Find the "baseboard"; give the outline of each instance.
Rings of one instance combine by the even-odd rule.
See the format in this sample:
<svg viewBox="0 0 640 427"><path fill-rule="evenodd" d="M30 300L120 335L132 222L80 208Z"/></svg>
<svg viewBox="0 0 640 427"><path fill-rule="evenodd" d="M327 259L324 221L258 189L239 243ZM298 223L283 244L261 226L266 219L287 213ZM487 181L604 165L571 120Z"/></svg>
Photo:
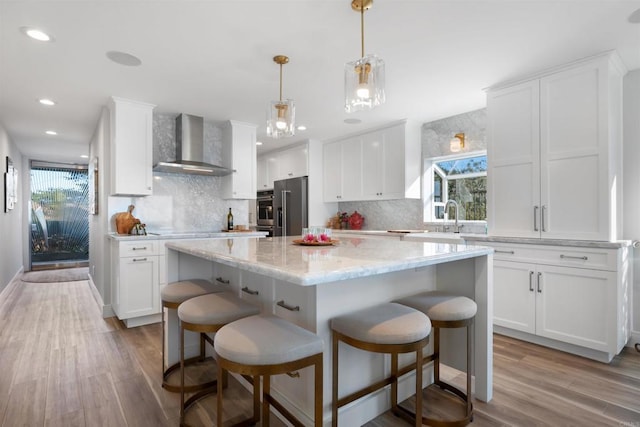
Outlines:
<svg viewBox="0 0 640 427"><path fill-rule="evenodd" d="M110 304L107 305L103 305L102 308L102 317L105 318L114 317L117 315Z"/></svg>
<svg viewBox="0 0 640 427"><path fill-rule="evenodd" d="M111 304L105 305L101 295L97 289L97 287L90 273L88 276L89 287L92 294L96 302L102 313L102 317L105 318L114 317L115 313L112 308Z"/></svg>
<svg viewBox="0 0 640 427"><path fill-rule="evenodd" d="M21 266L18 271L17 271L9 282L0 292L0 301L10 293L13 288L14 288L16 283L19 282L19 279L24 272L24 268L25 267Z"/></svg>
<svg viewBox="0 0 640 427"><path fill-rule="evenodd" d="M632 331L630 335L630 339L627 341L626 346L627 347L634 347L636 343L640 343L640 331Z"/></svg>

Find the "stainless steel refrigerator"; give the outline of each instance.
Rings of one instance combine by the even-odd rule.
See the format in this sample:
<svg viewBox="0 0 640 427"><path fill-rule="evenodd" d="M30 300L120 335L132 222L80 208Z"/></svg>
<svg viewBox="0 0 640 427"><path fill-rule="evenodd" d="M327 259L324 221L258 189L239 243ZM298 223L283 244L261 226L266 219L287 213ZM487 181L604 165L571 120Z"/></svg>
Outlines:
<svg viewBox="0 0 640 427"><path fill-rule="evenodd" d="M308 226L308 177L303 177L274 181L273 209L275 213L275 217L274 236L300 236L303 228Z"/></svg>

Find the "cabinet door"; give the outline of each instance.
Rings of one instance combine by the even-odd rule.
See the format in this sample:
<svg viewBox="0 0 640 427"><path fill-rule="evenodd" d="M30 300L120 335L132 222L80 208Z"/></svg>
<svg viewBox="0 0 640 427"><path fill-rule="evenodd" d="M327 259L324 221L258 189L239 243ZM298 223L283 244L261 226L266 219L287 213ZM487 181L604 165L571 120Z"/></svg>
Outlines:
<svg viewBox="0 0 640 427"><path fill-rule="evenodd" d="M541 202L543 218L542 238L569 238L589 240L609 240L609 222L610 190L608 184L608 167L607 142L609 138L607 124L608 112L606 106L608 101L607 88L607 71L606 62L600 61L567 70L542 78L540 82L541 142Z"/></svg>
<svg viewBox="0 0 640 427"><path fill-rule="evenodd" d="M384 175L385 171L383 167L385 150L383 132L379 131L362 136L362 197L366 200L374 200L383 198L384 182Z"/></svg>
<svg viewBox="0 0 640 427"><path fill-rule="evenodd" d="M111 137L111 194L118 195L152 195L153 171L152 144L153 122L152 111L154 106L149 104L117 98L113 98L110 103Z"/></svg>
<svg viewBox="0 0 640 427"><path fill-rule="evenodd" d="M538 266L540 274L536 292L537 296L536 309L536 331L538 335L593 349L615 353L616 339L617 305L616 296L616 273L610 272L565 267L545 266Z"/></svg>
<svg viewBox="0 0 640 427"><path fill-rule="evenodd" d="M143 256L141 257L134 257L120 258L120 303L121 319L124 319L158 313L156 300L159 300L158 277L158 256Z"/></svg>
<svg viewBox="0 0 640 427"><path fill-rule="evenodd" d="M540 237L539 211L540 190L539 107L539 82L536 80L489 93L487 101L487 135L488 139L487 150L488 169L487 178L487 214L488 230L490 235L522 237Z"/></svg>
<svg viewBox="0 0 640 427"><path fill-rule="evenodd" d="M279 179L286 179L294 177L299 177L308 175L308 157L307 153L308 151L306 146L300 146L280 152L278 157L279 159Z"/></svg>
<svg viewBox="0 0 640 427"><path fill-rule="evenodd" d="M386 129L382 131L383 151L382 175L383 183L381 196L385 199L397 199L404 198L407 191L408 184L406 177L406 170L405 146L412 142L405 140L405 124Z"/></svg>
<svg viewBox="0 0 640 427"><path fill-rule="evenodd" d="M257 158L256 168L257 182L257 191L273 188L269 186L267 164L267 156L261 156ZM272 187L272 181L271 184Z"/></svg>
<svg viewBox="0 0 640 427"><path fill-rule="evenodd" d="M234 170L234 172L224 177L224 197L228 199L255 199L256 195L256 129L254 125L237 122L228 122L225 126L223 134L223 161L227 167Z"/></svg>
<svg viewBox="0 0 640 427"><path fill-rule="evenodd" d="M494 324L500 326L534 334L536 325L535 312L536 295L535 291L536 277L536 269L534 264L495 260L494 265Z"/></svg>
<svg viewBox="0 0 640 427"><path fill-rule="evenodd" d="M340 201L342 194L342 149L341 142L335 142L331 143L327 143L323 147L323 198L325 202L335 202Z"/></svg>
<svg viewBox="0 0 640 427"><path fill-rule="evenodd" d="M342 190L341 201L355 201L363 199L362 192L362 163L363 159L362 152L362 137L355 137L342 142Z"/></svg>

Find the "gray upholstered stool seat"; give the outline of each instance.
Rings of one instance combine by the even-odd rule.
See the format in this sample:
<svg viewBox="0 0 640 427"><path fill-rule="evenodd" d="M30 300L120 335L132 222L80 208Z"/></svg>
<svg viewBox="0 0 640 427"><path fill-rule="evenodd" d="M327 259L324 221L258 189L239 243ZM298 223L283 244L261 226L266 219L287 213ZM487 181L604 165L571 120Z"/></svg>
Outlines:
<svg viewBox="0 0 640 427"><path fill-rule="evenodd" d="M462 417L448 420L430 417L422 417L422 423L438 427L457 427L466 425L473 420L473 408L471 394L471 382L472 348L471 327L477 311L477 304L469 298L442 291L429 291L401 299L396 302L418 310L428 315L431 320L434 331L434 347L433 354L424 358L423 363L433 361L434 371L434 384L442 389L450 392L459 397L465 403L465 413ZM440 379L440 329L466 327L467 344L466 392ZM403 413L412 415L411 411L399 406Z"/></svg>
<svg viewBox="0 0 640 427"><path fill-rule="evenodd" d="M253 391L254 407L253 418L238 424L257 423L260 419L260 395L259 391L260 377L262 377L262 426L268 426L271 405L294 425L303 425L271 395L270 384L271 376L295 371L310 366L314 366L315 384L314 411L314 424L318 427L322 426L323 386L323 340L313 333L281 318L270 315L258 315L244 318L230 323L220 329L216 335L214 345L216 358L218 365L218 377L222 376L226 370L253 377ZM218 394L217 425L222 426L223 407L222 385L218 382Z"/></svg>
<svg viewBox="0 0 640 427"><path fill-rule="evenodd" d="M223 327L229 323L248 316L258 314L260 310L254 306L230 292L216 292L195 297L187 300L178 306L178 316L180 320L180 335L181 399L180 417L182 426L184 419L185 411L199 399L216 391L216 383L222 387L226 382L226 377L218 376L215 383L193 395L185 402L185 394L184 379L185 375L184 342L185 330L200 333L206 342L214 346L214 341L205 333L216 333ZM215 339L217 340L217 333Z"/></svg>
<svg viewBox="0 0 640 427"><path fill-rule="evenodd" d="M431 327L430 319L422 312L400 304L392 303L385 303L379 305L349 313L331 319L332 339L333 380L332 393L332 425L336 427L338 423L338 409L379 389L391 384L391 406L393 411L397 413L398 378L403 375L415 369L416 381L416 395L420 394L422 390L422 350L428 344ZM338 351L340 341L362 350L391 355L391 375L385 379L363 388L339 399ZM415 352L416 362L402 370L398 370L398 354ZM422 400L418 398L416 406L416 416L409 420L417 426L421 426L422 415Z"/></svg>
<svg viewBox="0 0 640 427"><path fill-rule="evenodd" d="M185 301L191 298L210 293L221 292L227 289L225 286L211 283L210 281L203 279L190 279L181 281L172 282L165 286L161 291L162 313L162 358L163 380L162 386L168 391L173 392L179 392L181 387L169 383L169 377L174 371L178 370L180 366L179 362L173 364L165 369L165 315L164 310L176 309ZM205 359L205 350L204 337L200 338L200 355L186 361L189 364ZM185 391L190 392L201 390L212 386L213 382L207 382L201 384L187 385Z"/></svg>

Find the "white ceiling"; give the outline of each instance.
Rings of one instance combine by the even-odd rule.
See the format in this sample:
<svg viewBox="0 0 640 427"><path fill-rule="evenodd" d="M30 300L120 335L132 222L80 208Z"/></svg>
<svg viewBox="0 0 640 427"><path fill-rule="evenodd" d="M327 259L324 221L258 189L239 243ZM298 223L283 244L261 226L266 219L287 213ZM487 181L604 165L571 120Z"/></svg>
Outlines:
<svg viewBox="0 0 640 427"><path fill-rule="evenodd" d="M23 154L36 159L78 161L81 153L85 155L103 105L111 95L157 104L156 112L175 114L182 112L203 116L208 120L239 120L257 124L262 152L307 139L328 139L405 118L426 122L485 107L484 88L496 83L608 50L617 49L629 70L640 68L640 24L629 23L629 16L640 7L640 1L589 0L474 0L418 1L376 0L372 9L365 14L366 51L385 59L387 103L374 111L346 114L343 105L343 64L360 56L360 16L350 8L350 0L230 1L113 1L0 1L0 121ZM278 98L278 66L271 60L276 53L290 56L290 63L284 66L284 97L296 100L297 123L309 127L290 138L275 141L264 135L267 103ZM124 67L105 58L106 51L125 51L143 60L140 67ZM19 29L24 26L39 27L55 37L54 43L38 42L25 37ZM53 98L58 104L47 109L36 102L41 97ZM344 118L361 118L362 124L347 125ZM44 135L46 129L56 129L58 136Z"/></svg>

